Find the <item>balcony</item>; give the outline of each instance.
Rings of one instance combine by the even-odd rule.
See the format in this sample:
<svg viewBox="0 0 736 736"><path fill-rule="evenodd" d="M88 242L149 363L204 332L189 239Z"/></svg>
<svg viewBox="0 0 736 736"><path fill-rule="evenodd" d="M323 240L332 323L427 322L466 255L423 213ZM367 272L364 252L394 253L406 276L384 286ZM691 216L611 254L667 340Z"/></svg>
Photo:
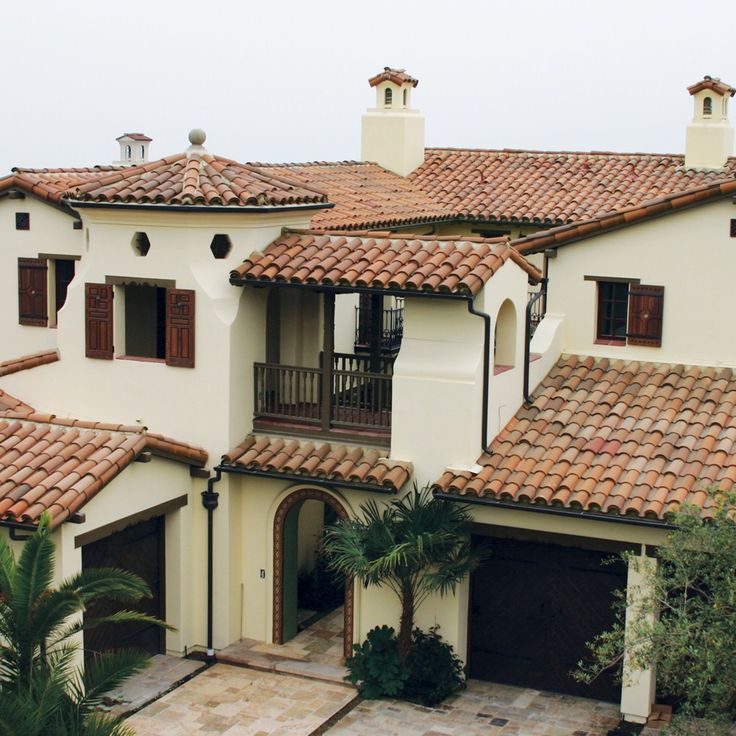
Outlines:
<svg viewBox="0 0 736 736"><path fill-rule="evenodd" d="M320 355L320 367L315 368L268 363L254 363L254 428L269 431L294 432L321 435L341 435L345 439L366 439L379 444L388 444L390 440L393 356L375 356L335 353L326 370Z"/></svg>
<svg viewBox="0 0 736 736"><path fill-rule="evenodd" d="M394 308L383 309L380 303L378 309L371 304L370 298L361 298L361 304L355 307L355 333L354 348L356 352L370 350L374 339L380 339L380 350L385 353L395 353L399 350L403 334L404 306L403 299L397 299ZM375 335L373 326L376 322L380 322L381 328L378 335Z"/></svg>

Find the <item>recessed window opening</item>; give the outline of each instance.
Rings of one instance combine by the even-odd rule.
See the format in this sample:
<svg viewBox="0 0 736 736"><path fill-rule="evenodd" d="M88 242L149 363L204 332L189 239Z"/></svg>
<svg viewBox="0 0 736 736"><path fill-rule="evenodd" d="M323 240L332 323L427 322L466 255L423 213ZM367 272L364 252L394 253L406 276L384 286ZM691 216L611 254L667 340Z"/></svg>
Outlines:
<svg viewBox="0 0 736 736"><path fill-rule="evenodd" d="M232 246L229 236L225 234L216 234L211 242L210 249L215 259L224 259L230 253Z"/></svg>
<svg viewBox="0 0 736 736"><path fill-rule="evenodd" d="M126 145L125 148L125 156L128 161L132 158L132 149L130 145Z"/></svg>
<svg viewBox="0 0 736 736"><path fill-rule="evenodd" d="M511 368L515 366L516 336L516 311L513 302L507 299L503 303L499 311L496 319L495 338L495 346L494 365L498 367Z"/></svg>
<svg viewBox="0 0 736 736"><path fill-rule="evenodd" d="M391 106L392 104L392 99L393 95L392 90L391 88L386 88L384 94L384 102L385 106Z"/></svg>
<svg viewBox="0 0 736 736"><path fill-rule="evenodd" d="M129 356L162 359L166 359L166 289L154 286L133 284L125 285L125 354Z"/></svg>
<svg viewBox="0 0 736 736"><path fill-rule="evenodd" d="M142 144L140 147L140 156L142 159L145 158L145 148Z"/></svg>
<svg viewBox="0 0 736 736"><path fill-rule="evenodd" d="M736 219L731 219L730 222L730 237L735 238L736 238Z"/></svg>
<svg viewBox="0 0 736 736"><path fill-rule="evenodd" d="M30 230L30 213L24 212L15 212L15 224L16 230Z"/></svg>
<svg viewBox="0 0 736 736"><path fill-rule="evenodd" d="M54 266L55 305L57 313L64 306L67 296L68 287L75 275L75 262L71 259L54 259Z"/></svg>
<svg viewBox="0 0 736 736"><path fill-rule="evenodd" d="M628 299L629 283L599 282L598 287L598 320L597 339L620 340L625 341L627 333L628 305Z"/></svg>
<svg viewBox="0 0 736 736"><path fill-rule="evenodd" d="M712 97L705 97L703 101L703 116L712 116Z"/></svg>
<svg viewBox="0 0 736 736"><path fill-rule="evenodd" d="M406 107L408 103L408 90L404 88L403 93L403 106Z"/></svg>
<svg viewBox="0 0 736 736"><path fill-rule="evenodd" d="M151 245L148 237L145 232L136 232L133 236L131 244L136 255L144 258L148 253Z"/></svg>

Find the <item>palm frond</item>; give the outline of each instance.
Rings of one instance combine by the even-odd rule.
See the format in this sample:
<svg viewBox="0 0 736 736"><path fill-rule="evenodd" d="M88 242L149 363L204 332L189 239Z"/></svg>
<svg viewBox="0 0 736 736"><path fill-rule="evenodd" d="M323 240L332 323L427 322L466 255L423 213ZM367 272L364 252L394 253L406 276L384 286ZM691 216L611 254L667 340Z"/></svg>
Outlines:
<svg viewBox="0 0 736 736"><path fill-rule="evenodd" d="M121 721L99 713L90 716L86 721L80 736L135 736L134 732L131 728Z"/></svg>
<svg viewBox="0 0 736 736"><path fill-rule="evenodd" d="M7 599L11 597L12 593L16 564L13 552L4 536L0 536L0 597Z"/></svg>
<svg viewBox="0 0 736 736"><path fill-rule="evenodd" d="M150 599L151 593L149 586L138 576L128 571L117 568L90 568L62 582L59 589L73 591L86 603L98 597L127 601L135 601L145 597Z"/></svg>
<svg viewBox="0 0 736 736"><path fill-rule="evenodd" d="M94 657L86 666L82 678L80 694L78 705L83 712L100 704L104 694L116 688L127 679L145 669L149 664L149 657L143 652L131 649L122 649L109 652L105 652Z"/></svg>

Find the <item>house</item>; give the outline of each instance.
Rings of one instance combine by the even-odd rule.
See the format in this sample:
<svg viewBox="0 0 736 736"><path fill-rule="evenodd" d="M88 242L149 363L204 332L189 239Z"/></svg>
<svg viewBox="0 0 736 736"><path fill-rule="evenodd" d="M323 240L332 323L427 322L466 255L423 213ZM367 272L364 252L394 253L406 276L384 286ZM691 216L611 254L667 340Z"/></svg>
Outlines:
<svg viewBox="0 0 736 736"><path fill-rule="evenodd" d="M18 545L46 509L52 516L61 577L108 560L137 571L158 585L152 610L178 627L164 635L134 634L150 652L218 651L241 638L282 644L296 633L299 621L298 573L314 564L316 538L329 520L353 515L368 498L382 502L416 482L472 508L475 536L489 540L496 554L451 597L426 601L417 619L424 627L437 623L476 677L616 699L629 720L646 721L656 691L654 672L632 672L621 693L606 683L581 691L566 678L584 643L609 622L612 589L638 586L636 571L600 565L613 552L631 548L655 565L652 552L668 532L666 513L687 499L709 509L705 484L731 486L736 479L733 457L736 356L719 339L727 323L736 167L726 106L735 89L709 76L690 88L695 110L683 155L425 149L422 117L410 104L418 80L388 67L370 80L377 102L363 117L363 162L292 164L239 163L208 152L204 131L192 130L186 151L148 161L148 136L126 133L116 165L64 170L16 169L0 182L0 229L4 233L3 273L13 275L4 293L0 374L0 524ZM374 626L399 617L389 594L348 584L343 595L344 653Z"/></svg>

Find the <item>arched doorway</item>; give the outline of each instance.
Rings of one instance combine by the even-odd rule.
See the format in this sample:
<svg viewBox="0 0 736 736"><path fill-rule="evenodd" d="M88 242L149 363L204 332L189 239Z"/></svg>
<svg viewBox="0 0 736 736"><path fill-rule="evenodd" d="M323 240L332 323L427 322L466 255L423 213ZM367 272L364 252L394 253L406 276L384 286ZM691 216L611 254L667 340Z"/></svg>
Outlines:
<svg viewBox="0 0 736 736"><path fill-rule="evenodd" d="M300 514L306 502L315 501L320 502L340 520L348 517L347 510L336 498L321 490L305 488L293 492L282 501L277 509L274 521L274 564L273 587L273 641L277 644L284 644L296 631L297 574L299 553L298 536ZM352 578L345 581L344 598L343 655L348 658L352 654L354 597Z"/></svg>

